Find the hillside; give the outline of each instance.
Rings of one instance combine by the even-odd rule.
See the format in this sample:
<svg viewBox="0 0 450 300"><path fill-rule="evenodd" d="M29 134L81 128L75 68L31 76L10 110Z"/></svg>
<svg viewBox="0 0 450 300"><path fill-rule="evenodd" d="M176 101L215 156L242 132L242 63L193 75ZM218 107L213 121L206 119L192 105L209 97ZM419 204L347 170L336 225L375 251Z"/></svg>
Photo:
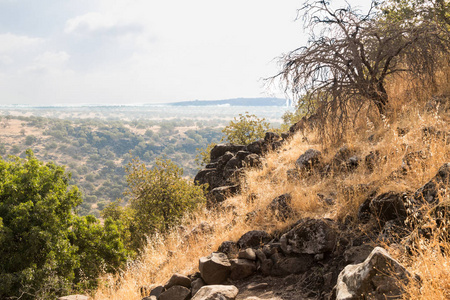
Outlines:
<svg viewBox="0 0 450 300"><path fill-rule="evenodd" d="M272 98L235 98L237 99L215 100L200 100L177 102L169 103L169 105L178 106L215 106L219 105L222 106L226 105L233 106L246 106L250 107L255 106L286 106L286 99Z"/></svg>
<svg viewBox="0 0 450 300"><path fill-rule="evenodd" d="M82 190L84 202L78 207L78 213L82 215L92 214L98 217L101 210L109 203L119 198L128 199L124 193L127 189L126 174L126 167L133 157L138 157L144 162L151 165L157 157L164 157L173 161L185 170L185 176L193 177L198 168L195 158L198 149L213 142L218 142L222 136L221 129L223 121L206 121L176 119L170 120L132 120L134 121L99 119L64 119L48 117L30 116L2 116L0 120L1 131L0 138L0 155L6 158L9 155L17 155L24 158L26 149L31 149L41 161L52 161L58 164L67 166L66 170L71 173L71 184L77 185ZM66 111L67 117L74 115L70 112Z"/></svg>
<svg viewBox="0 0 450 300"><path fill-rule="evenodd" d="M237 257L237 251L228 251L226 245L262 249L273 265L267 269L261 264L244 279L237 277L227 279L225 284L238 286L239 292L235 299L328 299L344 266L362 262L376 246L381 246L413 276L420 277L420 281L409 279L408 283L400 288L405 299L446 299L450 293L447 268L450 251L447 232L448 178L450 118L448 103L450 93L447 77L440 77L441 88L425 97L424 88L414 97L401 77L391 85L392 113L389 118L378 121L369 115L360 115L339 144L328 143L312 121L297 124L298 131L292 136L284 135L283 142L263 155L261 167L246 168L239 180L240 192L225 188L233 193L224 199L220 193L210 193L210 201L216 201L212 209L205 208L192 215L186 216L181 225L164 234L152 235L141 257L118 277L106 277L104 284L95 292L94 299L142 299L156 286L167 283L174 272L189 275L198 272L198 260L219 249L233 259ZM330 228L332 245L308 254L293 254L281 245L291 239L295 248L295 237L288 237L291 229L306 228L308 222L326 223L325 228ZM243 235L252 230L262 230L268 236L252 246L243 242ZM215 171L224 157L211 153L213 164L208 167ZM291 267L285 273L281 262L287 262ZM260 242L269 247L266 253ZM270 134L266 142L273 142ZM190 279L198 278L199 273Z"/></svg>

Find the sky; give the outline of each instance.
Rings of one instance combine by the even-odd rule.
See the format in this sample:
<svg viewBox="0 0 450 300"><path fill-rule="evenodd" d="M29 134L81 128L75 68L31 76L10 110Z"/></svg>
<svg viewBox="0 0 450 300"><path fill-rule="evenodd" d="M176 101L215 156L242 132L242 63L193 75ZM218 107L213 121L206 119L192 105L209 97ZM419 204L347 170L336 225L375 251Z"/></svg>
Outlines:
<svg viewBox="0 0 450 300"><path fill-rule="evenodd" d="M0 105L22 104L33 105L126 104L153 104L177 101L214 100L244 97L285 97L279 86L268 86L263 79L275 75L280 68L278 59L281 55L306 44L308 37L301 21L295 21L298 9L302 4L302 0L163 0L0 0ZM359 4L370 0L360 0Z"/></svg>

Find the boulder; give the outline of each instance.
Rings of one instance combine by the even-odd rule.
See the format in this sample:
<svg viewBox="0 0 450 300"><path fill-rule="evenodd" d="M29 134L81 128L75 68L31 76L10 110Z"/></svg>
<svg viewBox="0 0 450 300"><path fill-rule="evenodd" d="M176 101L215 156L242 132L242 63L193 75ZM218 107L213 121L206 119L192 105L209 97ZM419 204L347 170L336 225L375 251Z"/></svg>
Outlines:
<svg viewBox="0 0 450 300"><path fill-rule="evenodd" d="M164 288L167 290L174 286L179 285L177 286L182 286L187 288L191 288L191 280L186 276L179 274L173 274L169 281L167 283Z"/></svg>
<svg viewBox="0 0 450 300"><path fill-rule="evenodd" d="M200 258L199 263L199 268L201 275L201 277L208 285L219 284L223 282L228 278L231 271L231 265L229 260L226 254L219 252L215 252L208 256Z"/></svg>
<svg viewBox="0 0 450 300"><path fill-rule="evenodd" d="M224 179L221 173L216 169L201 169L197 174L194 179L194 183L197 185L208 184L208 190L211 190L222 185L224 181Z"/></svg>
<svg viewBox="0 0 450 300"><path fill-rule="evenodd" d="M352 149L347 146L342 146L336 153L330 162L332 167L333 171L338 172L345 171L349 171L355 169L359 164L359 159L356 155L356 150Z"/></svg>
<svg viewBox="0 0 450 300"><path fill-rule="evenodd" d="M232 241L225 241L219 246L218 251L219 252L225 253L229 258L237 253L238 253L238 247L236 242Z"/></svg>
<svg viewBox="0 0 450 300"><path fill-rule="evenodd" d="M364 261L370 254L373 251L374 247L370 245L366 244L363 244L363 245L351 247L345 251L343 255L345 264L358 264Z"/></svg>
<svg viewBox="0 0 450 300"><path fill-rule="evenodd" d="M258 140L256 141L251 143L245 147L245 150L252 153L259 155L261 155L267 152L268 148L264 140Z"/></svg>
<svg viewBox="0 0 450 300"><path fill-rule="evenodd" d="M225 154L220 157L217 161L217 168L220 170L222 170L228 162L230 160L234 157L234 154L230 152L226 152Z"/></svg>
<svg viewBox="0 0 450 300"><path fill-rule="evenodd" d="M162 293L165 290L163 286L158 286L154 288L151 291L149 296L155 296L156 298L160 298L159 297Z"/></svg>
<svg viewBox="0 0 450 300"><path fill-rule="evenodd" d="M239 191L239 185L235 184L237 185L227 186L223 186L217 187L211 190L207 195L208 200L212 203L220 203L224 201L229 197L235 194Z"/></svg>
<svg viewBox="0 0 450 300"><path fill-rule="evenodd" d="M320 164L321 160L321 152L317 150L313 149L309 149L304 153L297 159L296 164L297 168L302 172L308 172L310 171Z"/></svg>
<svg viewBox="0 0 450 300"><path fill-rule="evenodd" d="M190 294L190 289L186 288L187 287L180 286L176 285L178 286L173 286L164 292L159 296L158 300L186 300L189 298Z"/></svg>
<svg viewBox="0 0 450 300"><path fill-rule="evenodd" d="M291 196L288 192L279 196L272 200L270 204L267 206L267 210L271 211L276 218L277 219L281 221L285 221L288 218L292 217L294 214L294 212L290 205L291 203Z"/></svg>
<svg viewBox="0 0 450 300"><path fill-rule="evenodd" d="M216 161L216 160L227 152L235 153L243 149L244 147L243 145L223 144L218 144L211 149L210 156L211 161Z"/></svg>
<svg viewBox="0 0 450 300"><path fill-rule="evenodd" d="M239 247L239 248L243 249L248 248L257 247L265 243L270 241L271 239L270 235L267 232L259 230L254 230L246 233L239 239L237 243Z"/></svg>
<svg viewBox="0 0 450 300"><path fill-rule="evenodd" d="M393 220L398 218L402 219L406 218L406 209L404 204L407 197L406 193L399 193L390 191L392 192L387 192L380 195L371 200L369 205L371 214L372 214L376 217L383 222Z"/></svg>
<svg viewBox="0 0 450 300"><path fill-rule="evenodd" d="M191 284L191 294L194 295L204 286L207 284L200 278L196 278L198 279L193 280Z"/></svg>
<svg viewBox="0 0 450 300"><path fill-rule="evenodd" d="M432 204L438 202L439 198L450 186L450 163L447 163L440 167L437 174L427 183L424 186L417 190L414 196L414 200L417 202L426 202Z"/></svg>
<svg viewBox="0 0 450 300"><path fill-rule="evenodd" d="M246 248L248 249L244 249L238 252L238 258L246 259L254 261L257 259L255 251L251 248Z"/></svg>
<svg viewBox="0 0 450 300"><path fill-rule="evenodd" d="M239 291L235 286L231 285L207 285L209 286L204 286L193 296L191 300L231 300L235 299Z"/></svg>
<svg viewBox="0 0 450 300"><path fill-rule="evenodd" d="M293 253L302 254L317 254L329 252L334 249L337 239L337 233L333 223L331 220L321 219L303 219L292 229L281 237L280 239L282 251L287 254Z"/></svg>
<svg viewBox="0 0 450 300"><path fill-rule="evenodd" d="M266 132L265 134L264 141L270 143L278 141L282 138L277 134L273 132Z"/></svg>
<svg viewBox="0 0 450 300"><path fill-rule="evenodd" d="M234 259L230 260L231 265L231 269L230 278L233 280L238 280L243 279L252 275L256 272L256 265L255 261L251 260L238 258L239 259Z"/></svg>
<svg viewBox="0 0 450 300"><path fill-rule="evenodd" d="M366 299L402 299L402 295L401 282L406 283L408 279L409 275L405 268L398 263L397 261L390 257L386 250L377 246L367 258L364 262L356 265L349 265L345 267L343 271L339 274L337 283L335 287L333 299L340 300Z"/></svg>
<svg viewBox="0 0 450 300"><path fill-rule="evenodd" d="M243 161L243 166L250 168L261 168L262 166L262 161L260 156L256 154L251 154L247 156L246 156L244 160Z"/></svg>
<svg viewBox="0 0 450 300"><path fill-rule="evenodd" d="M241 164L242 166L242 162L247 156L252 154L251 152L247 151L245 151L241 150L236 153L236 157L240 162L241 160Z"/></svg>

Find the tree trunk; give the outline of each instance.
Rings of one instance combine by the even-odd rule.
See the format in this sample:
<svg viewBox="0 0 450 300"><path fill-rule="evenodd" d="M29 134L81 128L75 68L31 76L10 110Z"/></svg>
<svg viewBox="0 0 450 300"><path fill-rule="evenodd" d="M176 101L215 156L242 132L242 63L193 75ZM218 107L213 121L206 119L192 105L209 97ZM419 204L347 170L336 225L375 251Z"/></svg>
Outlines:
<svg viewBox="0 0 450 300"><path fill-rule="evenodd" d="M388 102L388 95L382 83L379 83L374 87L369 88L366 94L369 99L374 103L377 108L380 115L386 115L386 109Z"/></svg>

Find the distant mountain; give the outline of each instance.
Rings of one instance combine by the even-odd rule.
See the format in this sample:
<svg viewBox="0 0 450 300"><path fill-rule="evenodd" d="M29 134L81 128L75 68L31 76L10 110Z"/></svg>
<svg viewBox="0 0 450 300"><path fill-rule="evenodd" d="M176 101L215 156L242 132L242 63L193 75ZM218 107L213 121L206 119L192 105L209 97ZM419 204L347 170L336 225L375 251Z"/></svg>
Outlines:
<svg viewBox="0 0 450 300"><path fill-rule="evenodd" d="M175 102L169 103L169 105L176 106L205 106L218 105L241 106L286 106L286 99L274 98L234 98L236 99L218 100L199 100L191 101Z"/></svg>

